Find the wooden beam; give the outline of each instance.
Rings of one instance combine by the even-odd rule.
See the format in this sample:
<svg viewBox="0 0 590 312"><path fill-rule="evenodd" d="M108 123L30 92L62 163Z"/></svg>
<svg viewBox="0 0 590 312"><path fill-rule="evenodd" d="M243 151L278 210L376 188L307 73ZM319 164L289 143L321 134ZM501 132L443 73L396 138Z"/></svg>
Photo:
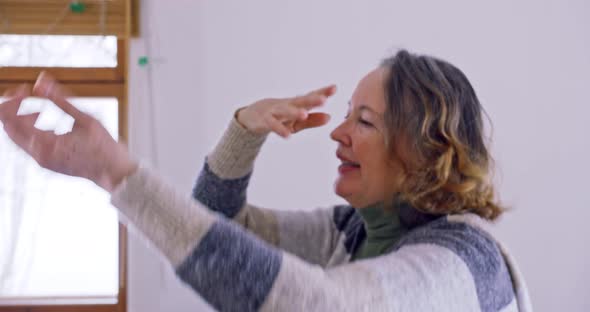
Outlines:
<svg viewBox="0 0 590 312"><path fill-rule="evenodd" d="M121 312L118 304L88 304L86 305L43 305L13 306L0 306L0 312Z"/></svg>
<svg viewBox="0 0 590 312"><path fill-rule="evenodd" d="M65 83L64 85L74 96L81 97L115 97L119 99L124 98L125 91L124 90L124 86L119 84L98 84L76 83ZM35 81L27 81L25 82L0 82L0 94L3 94L7 89L11 89L17 87L23 83L28 83L32 85Z"/></svg>
<svg viewBox="0 0 590 312"><path fill-rule="evenodd" d="M115 82L122 83L124 80L124 73L116 68L76 68L54 67L0 67L0 81L9 82L34 82L41 71L47 71L53 75L58 80L63 83L72 82Z"/></svg>
<svg viewBox="0 0 590 312"><path fill-rule="evenodd" d="M0 0L0 10L2 17L6 22L0 29L0 33L13 34L48 34L71 35L114 35L121 38L126 38L129 34L126 27L128 14L126 13L128 0L111 0L107 1L89 0L84 1L85 7L84 12L76 13L70 10L70 0ZM103 7L105 15L104 24L100 23L103 15Z"/></svg>

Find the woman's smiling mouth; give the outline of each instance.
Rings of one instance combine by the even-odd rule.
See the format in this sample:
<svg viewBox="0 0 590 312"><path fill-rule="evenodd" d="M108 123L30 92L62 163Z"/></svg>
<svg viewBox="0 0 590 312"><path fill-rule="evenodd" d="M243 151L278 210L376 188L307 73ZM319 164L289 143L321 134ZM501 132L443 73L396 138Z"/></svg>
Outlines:
<svg viewBox="0 0 590 312"><path fill-rule="evenodd" d="M360 164L353 161L342 155L342 153L338 151L336 154L337 158L339 158L342 162L338 168L338 173L343 174L348 173L360 169Z"/></svg>

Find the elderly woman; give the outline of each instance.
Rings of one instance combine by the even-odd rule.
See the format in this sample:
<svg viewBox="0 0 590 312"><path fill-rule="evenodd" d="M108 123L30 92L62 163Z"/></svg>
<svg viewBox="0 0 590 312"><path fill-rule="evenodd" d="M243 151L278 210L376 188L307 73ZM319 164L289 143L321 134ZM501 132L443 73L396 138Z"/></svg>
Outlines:
<svg viewBox="0 0 590 312"><path fill-rule="evenodd" d="M25 87L15 91L7 102L0 106L0 118L8 135L43 167L66 174L88 178L112 194L112 204L159 249L175 269L179 277L214 307L223 311L530 311L531 307L522 277L504 248L485 228L504 211L495 201L488 175L491 159L484 143L482 108L470 83L461 71L445 61L401 51L365 76L359 83L348 105L346 118L330 135L339 144L336 155L341 161L335 192L350 204L303 212L292 212L259 208L246 202L246 190L258 152L270 131L286 137L301 130L326 124L329 116L311 110L323 104L336 90L332 85L299 97L261 100L237 111L222 139L207 158L194 190L192 200L174 191L148 169L138 165L129 155L124 146L115 142L95 119L79 111L66 101L60 86L47 76L41 76L31 94L48 97L76 120L72 133L60 136L34 129L36 115L16 116L20 101L30 94Z"/></svg>

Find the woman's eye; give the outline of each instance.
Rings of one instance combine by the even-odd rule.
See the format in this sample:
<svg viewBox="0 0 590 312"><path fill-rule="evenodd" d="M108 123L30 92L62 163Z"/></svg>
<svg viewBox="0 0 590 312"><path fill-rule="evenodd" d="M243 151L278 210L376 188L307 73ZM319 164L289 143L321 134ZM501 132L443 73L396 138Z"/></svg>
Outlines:
<svg viewBox="0 0 590 312"><path fill-rule="evenodd" d="M373 125L373 124L365 120L361 119L357 120L363 125L368 127L372 127Z"/></svg>

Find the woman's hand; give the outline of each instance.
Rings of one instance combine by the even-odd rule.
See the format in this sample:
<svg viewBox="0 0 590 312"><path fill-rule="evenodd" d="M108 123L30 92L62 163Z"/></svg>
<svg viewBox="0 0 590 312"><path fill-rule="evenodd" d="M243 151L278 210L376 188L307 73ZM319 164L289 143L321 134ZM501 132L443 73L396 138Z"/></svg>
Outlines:
<svg viewBox="0 0 590 312"><path fill-rule="evenodd" d="M327 98L333 95L336 91L336 86L332 85L311 92L305 95L291 98L281 99L263 99L252 104L237 111L236 116L237 121L244 127L250 131L257 134L265 134L273 132L285 138L289 137L291 133L295 133L304 129L318 127L326 124L329 120L329 115L325 113L308 113L312 109L318 107L324 104Z"/></svg>
<svg viewBox="0 0 590 312"><path fill-rule="evenodd" d="M99 122L90 116L80 111L67 101L65 97L65 90L49 75L42 73L39 77L32 91L29 86L24 85L15 90L9 91L3 95L11 98L0 105L0 118L9 137L19 146L34 158L40 166L64 174L86 178L91 180L101 187L110 192L128 175L134 172L138 166L131 160L125 146L116 142ZM63 135L56 135L51 131L42 131L34 127L35 121L40 113L18 116L17 112L23 99L31 95L46 98L52 101L65 112L76 120L72 131Z"/></svg>

